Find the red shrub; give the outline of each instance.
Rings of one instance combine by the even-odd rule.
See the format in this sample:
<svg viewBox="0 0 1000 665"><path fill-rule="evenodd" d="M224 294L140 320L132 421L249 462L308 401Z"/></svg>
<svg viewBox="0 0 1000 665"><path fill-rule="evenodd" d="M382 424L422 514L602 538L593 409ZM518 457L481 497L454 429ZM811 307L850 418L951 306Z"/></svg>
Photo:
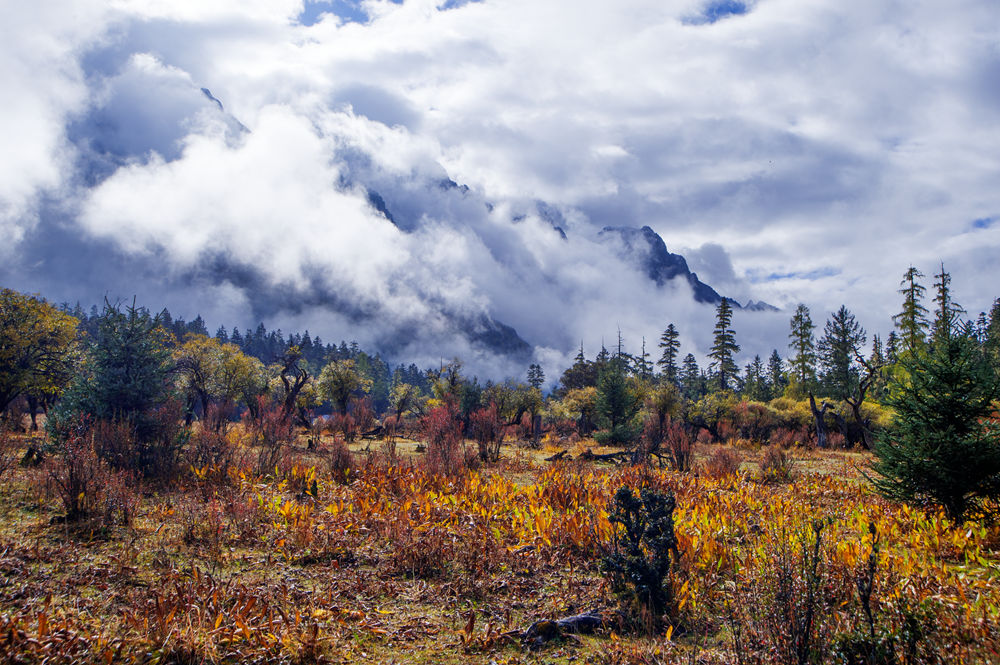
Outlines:
<svg viewBox="0 0 1000 665"><path fill-rule="evenodd" d="M424 459L425 464L430 472L446 475L454 474L468 467L470 461L465 450L462 424L455 408L449 404L432 409L422 420L422 428L427 447L426 455Z"/></svg>
<svg viewBox="0 0 1000 665"><path fill-rule="evenodd" d="M358 430L357 423L353 415L349 413L345 414L335 413L329 421L329 430L335 436L339 434L344 441L351 442L357 438Z"/></svg>
<svg viewBox="0 0 1000 665"><path fill-rule="evenodd" d="M489 407L480 408L470 415L470 428L473 439L477 442L480 459L485 462L496 462L500 456L500 450L504 434L504 425L500 417L495 403L491 403Z"/></svg>
<svg viewBox="0 0 1000 665"><path fill-rule="evenodd" d="M354 400L351 415L353 416L358 433L363 434L372 430L375 422L375 413L372 407L370 398L366 398Z"/></svg>
<svg viewBox="0 0 1000 665"><path fill-rule="evenodd" d="M283 448L295 439L294 427L280 405L263 397L259 396L255 416L248 412L244 417L244 426L251 436L253 445L257 448L257 458L254 470L257 476L264 476L273 473L282 455Z"/></svg>
<svg viewBox="0 0 1000 665"><path fill-rule="evenodd" d="M719 478L738 475L742 461L742 457L738 451L730 447L723 447L716 450L703 466L704 473L710 477Z"/></svg>
<svg viewBox="0 0 1000 665"><path fill-rule="evenodd" d="M691 469L693 459L694 443L690 436L682 424L677 422L671 422L664 429L663 446L669 458L672 468L677 471L685 472Z"/></svg>
<svg viewBox="0 0 1000 665"><path fill-rule="evenodd" d="M69 435L61 442L53 455L47 458L38 477L47 493L49 489L58 496L66 512L66 521L78 521L85 518L95 518L104 526L130 523L138 506L138 497L134 488L138 480L135 472L113 469L98 456L95 446L96 434L86 422L80 420L69 427Z"/></svg>

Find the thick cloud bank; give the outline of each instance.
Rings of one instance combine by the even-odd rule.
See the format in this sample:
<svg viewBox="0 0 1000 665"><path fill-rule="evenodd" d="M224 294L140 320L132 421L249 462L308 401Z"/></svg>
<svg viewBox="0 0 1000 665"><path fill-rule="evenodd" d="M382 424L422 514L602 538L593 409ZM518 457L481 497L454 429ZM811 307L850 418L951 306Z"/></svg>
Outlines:
<svg viewBox="0 0 1000 665"><path fill-rule="evenodd" d="M985 308L996 294L1000 237L1000 36L991 0L951 3L760 0L756 2L585 2L388 0L159 2L8 3L0 12L0 81L7 93L0 124L6 155L0 166L0 279L9 286L68 300L130 295L215 324L267 324L359 341L425 364L456 355L491 377L520 372L531 357L554 373L583 342L590 354L620 332L635 353L645 335L649 352L667 322L679 325L685 352L705 353L711 332L713 307L695 302L689 282L678 278L658 287L643 268L600 238L602 227L652 227L712 288L731 297L813 307L815 321L845 302L870 330L885 330L897 307L897 281L911 262L930 274L941 259L953 273L957 298L971 310ZM747 357L785 344L786 312L740 312L735 323Z"/></svg>

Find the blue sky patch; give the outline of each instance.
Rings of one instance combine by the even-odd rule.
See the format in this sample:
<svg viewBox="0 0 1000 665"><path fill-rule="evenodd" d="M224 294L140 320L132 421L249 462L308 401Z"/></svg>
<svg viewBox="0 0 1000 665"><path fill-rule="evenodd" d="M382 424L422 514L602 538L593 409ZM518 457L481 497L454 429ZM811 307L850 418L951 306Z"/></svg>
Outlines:
<svg viewBox="0 0 1000 665"><path fill-rule="evenodd" d="M792 279L802 279L812 281L841 274L842 270L832 267L822 267L809 271L797 271L782 273L775 272L764 274L755 271L751 271L748 275L749 280L753 283L768 282Z"/></svg>
<svg viewBox="0 0 1000 665"><path fill-rule="evenodd" d="M684 23L697 25L714 23L720 20L728 17L746 14L749 10L748 4L741 0L715 0L706 4L701 14L684 20Z"/></svg>
<svg viewBox="0 0 1000 665"><path fill-rule="evenodd" d="M361 0L306 0L304 8L298 19L299 24L310 26L320 21L324 14L334 14L346 22L366 23L370 17L361 7ZM390 0L397 4L402 4L403 0Z"/></svg>
<svg viewBox="0 0 1000 665"><path fill-rule="evenodd" d="M469 3L476 2L480 2L483 0L445 0L445 2L437 6L441 11L459 8Z"/></svg>
<svg viewBox="0 0 1000 665"><path fill-rule="evenodd" d="M998 217L986 217L973 220L972 225L972 229L984 229L988 228L994 224L998 219Z"/></svg>

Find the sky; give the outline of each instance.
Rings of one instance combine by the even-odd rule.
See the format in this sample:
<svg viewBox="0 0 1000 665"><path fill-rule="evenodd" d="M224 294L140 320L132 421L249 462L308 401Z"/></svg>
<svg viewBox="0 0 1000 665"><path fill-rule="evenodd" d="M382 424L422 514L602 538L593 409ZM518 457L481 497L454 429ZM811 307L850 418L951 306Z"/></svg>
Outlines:
<svg viewBox="0 0 1000 665"><path fill-rule="evenodd" d="M843 303L871 333L887 334L900 302L899 281L910 264L922 269L929 288L943 261L958 301L974 316L1000 294L1000 13L994 0L921 1L856 0L571 0L309 0L69 0L58 3L4 3L0 8L0 146L0 285L70 303L132 298L210 324L307 329L329 341L351 339L425 366L456 355L484 376L515 375L524 369L471 341L469 333L500 322L515 328L552 379L584 343L589 356L622 334L629 351L638 352L643 336L652 355L659 333L672 321L681 332L682 350L703 357L711 342L714 308L694 302L682 282L659 287L597 234L605 226L650 226L709 286L741 302L764 299L782 312L737 312L734 322L746 364L754 353L787 352L788 318L799 301L808 305L818 326Z"/></svg>

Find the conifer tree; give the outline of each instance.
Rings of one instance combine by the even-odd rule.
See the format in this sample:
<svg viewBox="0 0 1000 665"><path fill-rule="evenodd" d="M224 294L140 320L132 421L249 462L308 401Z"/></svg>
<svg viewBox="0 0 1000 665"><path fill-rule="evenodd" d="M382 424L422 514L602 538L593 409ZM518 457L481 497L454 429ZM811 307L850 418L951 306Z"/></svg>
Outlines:
<svg viewBox="0 0 1000 665"><path fill-rule="evenodd" d="M640 355L633 358L634 362L634 371L641 379L646 380L651 379L653 368L653 364L649 359L649 355L646 350L645 336L642 337L641 351Z"/></svg>
<svg viewBox="0 0 1000 665"><path fill-rule="evenodd" d="M885 347L885 361L889 364L893 364L897 362L899 353L899 337L894 329L887 337Z"/></svg>
<svg viewBox="0 0 1000 665"><path fill-rule="evenodd" d="M1000 396L1000 382L969 325L942 325L926 352L903 355L900 361L904 370L886 401L897 412L893 426L878 437L874 447L876 459L872 466L874 486L882 493L891 498L917 504L931 503L942 506L952 519L959 521L967 517L979 517L996 505L989 500L1000 499L1000 426L989 417L993 412L993 401ZM945 323L952 317L945 308Z"/></svg>
<svg viewBox="0 0 1000 665"><path fill-rule="evenodd" d="M767 372L767 377L769 393L769 397L773 399L782 395L788 382L784 372L783 361L775 348L768 359Z"/></svg>
<svg viewBox="0 0 1000 665"><path fill-rule="evenodd" d="M743 395L751 400L764 401L768 399L769 392L766 378L764 364L759 354L754 357L752 362L748 363L745 369L744 377Z"/></svg>
<svg viewBox="0 0 1000 665"><path fill-rule="evenodd" d="M695 357L692 353L688 353L683 360L680 372L680 381L684 394L690 399L695 399L699 397L701 392L701 372Z"/></svg>
<svg viewBox="0 0 1000 665"><path fill-rule="evenodd" d="M596 408L598 422L602 429L594 438L603 445L628 445L638 437L641 427L638 417L642 404L642 395L629 381L626 372L626 362L622 356L616 356L601 369L598 377Z"/></svg>
<svg viewBox="0 0 1000 665"><path fill-rule="evenodd" d="M964 309L953 300L950 290L951 275L945 271L942 262L940 274L935 275L935 296L933 300L936 304L935 311L935 318L932 325L932 337L935 342L947 338L958 321L958 317L965 313Z"/></svg>
<svg viewBox="0 0 1000 665"><path fill-rule="evenodd" d="M674 324L670 323L661 336L659 346L663 350L661 359L657 362L666 381L672 384L676 384L678 379L678 374L677 359L680 347L679 334Z"/></svg>
<svg viewBox="0 0 1000 665"><path fill-rule="evenodd" d="M928 312L921 302L926 289L917 281L924 276L917 268L911 265L904 275L899 292L904 298L902 311L892 318L899 332L900 341L903 349L912 353L920 349L925 341L925 334L928 323L926 316Z"/></svg>
<svg viewBox="0 0 1000 665"><path fill-rule="evenodd" d="M530 386L535 389L540 389L544 382L545 378L544 373L540 365L534 363L529 366L527 374L527 379Z"/></svg>
<svg viewBox="0 0 1000 665"><path fill-rule="evenodd" d="M794 354L789 363L793 375L798 383L807 389L814 382L817 358L813 331L815 327L812 321L808 307L800 302L790 322L789 346Z"/></svg>
<svg viewBox="0 0 1000 665"><path fill-rule="evenodd" d="M859 375L855 359L861 347L866 341L866 333L846 306L842 305L827 321L824 331L824 335L817 346L826 389L830 395L843 399L853 394L858 385Z"/></svg>
<svg viewBox="0 0 1000 665"><path fill-rule="evenodd" d="M735 332L731 327L731 323L733 310L727 298L723 298L717 307L714 333L714 341L708 356L712 359L710 370L714 371L719 388L724 391L729 388L738 371L734 358L735 354L740 351L740 347L735 340Z"/></svg>

